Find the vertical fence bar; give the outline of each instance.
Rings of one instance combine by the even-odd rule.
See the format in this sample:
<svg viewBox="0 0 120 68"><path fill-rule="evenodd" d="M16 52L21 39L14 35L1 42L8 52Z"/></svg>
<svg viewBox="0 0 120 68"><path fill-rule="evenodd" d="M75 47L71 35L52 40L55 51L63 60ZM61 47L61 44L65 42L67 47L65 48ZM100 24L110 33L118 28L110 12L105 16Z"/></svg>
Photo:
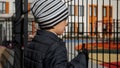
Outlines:
<svg viewBox="0 0 120 68"><path fill-rule="evenodd" d="M80 27L79 24L81 24L79 19L80 11L79 7L80 5L79 6L80 2L79 0L78 1L77 5L78 4L78 34L77 32L78 36L77 34L78 44L77 42L78 46L79 46L80 42L80 37L79 36L80 32L79 31L80 31ZM79 48L79 47L78 47L78 48Z"/></svg>
<svg viewBox="0 0 120 68"><path fill-rule="evenodd" d="M83 44L83 15L81 19L82 20L81 25L82 23L82 46ZM83 0L81 0L82 5L81 3L80 6L83 6ZM81 12L83 12L83 7L82 10Z"/></svg>
<svg viewBox="0 0 120 68"><path fill-rule="evenodd" d="M69 54L69 62L71 60L71 55L73 55L71 54L71 48L70 47L71 47L71 42L73 42L71 41L71 36L72 36L72 14L74 13L72 12L73 7L72 7L72 3L70 2L68 6L69 6L69 11L70 11L70 17L69 17L70 19L68 20L70 23L69 23L69 28L68 28L69 33L68 33L68 54ZM74 10L73 10L74 11Z"/></svg>
<svg viewBox="0 0 120 68"><path fill-rule="evenodd" d="M68 59L70 59L69 56L69 37L70 29L69 31L70 25L69 21L70 21L68 17L68 25L66 33L67 35L65 36L67 36L65 40L66 40L66 42L68 53ZM71 2L68 2L67 6L68 6L69 11L70 13L70 8L69 3ZM68 30L68 34L67 32ZM70 17L70 16L69 15L69 17Z"/></svg>
<svg viewBox="0 0 120 68"><path fill-rule="evenodd" d="M111 48L111 40L110 40L111 38L110 38L110 34L112 34L112 33L110 33L110 29L108 34L109 34L109 44L108 44L109 45L109 67L110 67L110 62L111 62L111 50L110 49ZM111 17L112 13L111 13L112 9L110 9L110 8L113 8L111 7L111 0L109 0L109 29L112 27L110 25L112 23L113 24L113 22L110 20L110 17ZM111 14L111 15L110 15ZM112 41L113 42L113 41Z"/></svg>
<svg viewBox="0 0 120 68"><path fill-rule="evenodd" d="M119 26L118 21L118 4L119 4L118 0L117 1L117 16L116 14L117 18L117 58L116 56L117 60L117 68L118 68L118 41L119 43L118 38L118 32L119 34L118 29L119 29L118 26Z"/></svg>
<svg viewBox="0 0 120 68"><path fill-rule="evenodd" d="M9 31L9 45L11 40L10 39L10 33L11 35L10 30L11 28L10 27L11 23L10 25L10 19L8 19L9 25L9 29L8 27Z"/></svg>
<svg viewBox="0 0 120 68"><path fill-rule="evenodd" d="M96 23L96 29L95 27L96 31L96 55L97 53L96 58L96 68L98 68L98 38L99 40L98 35L98 27L99 29L98 24L98 12L99 14L98 10L99 12L98 5L99 7L98 2L100 1L97 0L96 2L97 4L96 14L97 12L96 16L97 14L97 19L95 25Z"/></svg>
<svg viewBox="0 0 120 68"><path fill-rule="evenodd" d="M81 10L82 16L82 46L84 43L83 44L84 41L84 21L83 20L84 10L83 5L84 7L84 0L82 0L82 6L81 4L82 8L82 12Z"/></svg>
<svg viewBox="0 0 120 68"><path fill-rule="evenodd" d="M116 34L116 21L117 20L113 19L114 25L114 44L115 42L116 38L115 40Z"/></svg>
<svg viewBox="0 0 120 68"><path fill-rule="evenodd" d="M77 14L75 14L74 17L74 39L73 37L74 41L74 45L73 43L72 47L73 50L72 55L74 55L73 57L75 57L75 51L73 48L74 46L75 48L76 43L75 45L76 41L76 37L77 37L76 33L77 35L76 30L76 24L79 22L76 22ZM74 0L74 10L75 8L74 13L76 13L77 9L76 0Z"/></svg>
<svg viewBox="0 0 120 68"><path fill-rule="evenodd" d="M9 23L8 19L6 19L7 23L7 43L8 43L9 39ZM7 44L7 45L8 45L8 44Z"/></svg>
<svg viewBox="0 0 120 68"><path fill-rule="evenodd" d="M21 33L22 29L21 31L22 25L22 14L23 8L22 7L23 5L22 4L23 0L15 0L15 6L16 12L14 13L16 13L15 17L15 21L12 23L14 23L13 30L14 30L13 33L14 33L13 37L14 41L13 39L14 43L14 53L15 51L14 56L14 68L23 68L23 66L22 62L23 64L22 60L23 56L21 47L22 45L22 39L23 41L22 36L22 31Z"/></svg>
<svg viewBox="0 0 120 68"><path fill-rule="evenodd" d="M7 27L8 29L7 21L6 19L6 37L5 41L7 42L8 40L8 36L7 33L8 35L8 31ZM7 44L8 43L5 43L5 47Z"/></svg>
<svg viewBox="0 0 120 68"><path fill-rule="evenodd" d="M104 24L105 26L104 21L104 0L103 0L103 4L102 11L102 60L103 68L104 68L104 34L105 36L104 29ZM107 12L107 9L106 10Z"/></svg>
<svg viewBox="0 0 120 68"><path fill-rule="evenodd" d="M108 45L109 45L109 59L110 59L110 30L108 30L108 32L107 32L109 34L109 41L108 41ZM107 22L108 26L110 26L110 1L109 1L109 19L108 19L108 23ZM109 60L109 63L110 63L110 60ZM109 64L109 67L110 67L110 64ZM110 27L109 27L110 28ZM109 32L109 33L108 32Z"/></svg>
<svg viewBox="0 0 120 68"><path fill-rule="evenodd" d="M27 11L28 11L28 0L24 0L24 12L26 12L27 12L27 13L25 13L24 16L24 22L23 27L24 25L23 30L23 45L25 50L25 46L28 45L28 12ZM24 68L24 60L22 61L23 67L21 68ZM24 53L23 56L24 58Z"/></svg>
<svg viewBox="0 0 120 68"><path fill-rule="evenodd" d="M114 18L113 20L114 28L113 26L114 30L114 33L113 31L114 37L113 35L114 40L113 38L113 42L116 46L115 40L116 41L115 37L116 39L116 32L117 34L116 29L116 23ZM110 59L111 60L111 56ZM111 66L110 64L109 66ZM112 61L110 61L110 62L111 62Z"/></svg>
<svg viewBox="0 0 120 68"><path fill-rule="evenodd" d="M8 41L9 41L9 35L10 37L9 33L9 19L7 19L7 23L8 27L7 29L8 29L7 33L8 35ZM9 43L9 42L8 42L8 43Z"/></svg>
<svg viewBox="0 0 120 68"><path fill-rule="evenodd" d="M89 25L88 18L89 17L88 13L89 9L88 11L88 0L86 0L86 39L85 37L86 41L86 47L88 50L88 34L89 36L88 32L89 34L88 29L88 23ZM88 65L89 67L89 62ZM88 56L89 56L89 55L88 54Z"/></svg>
<svg viewBox="0 0 120 68"><path fill-rule="evenodd" d="M93 19L93 13L94 15L93 10L93 0L91 0L91 6L90 4L91 8L91 23L90 21L91 26L90 24L91 28L90 27L91 31L90 34L91 32L90 36L91 34L91 56L93 60L93 45L92 47L93 43L93 36L92 38L93 34L93 22L94 24ZM91 68L93 68L93 61L91 64ZM90 7L89 6L89 8L90 8Z"/></svg>
<svg viewBox="0 0 120 68"><path fill-rule="evenodd" d="M12 31L13 25L13 17L11 17L11 44L13 48L13 37L12 39L13 35L13 29Z"/></svg>
<svg viewBox="0 0 120 68"><path fill-rule="evenodd" d="M70 39L69 44L70 42L70 47L69 50L70 48L69 54L70 52L70 61L72 58L72 29L75 27L72 26L73 24L73 18L72 17L75 12L73 12L72 13L72 9L74 11L74 4L73 6L72 2L70 2L70 7L71 11L70 9L71 14L71 18L70 23L71 23L70 26L71 26L70 30L70 36L69 41Z"/></svg>

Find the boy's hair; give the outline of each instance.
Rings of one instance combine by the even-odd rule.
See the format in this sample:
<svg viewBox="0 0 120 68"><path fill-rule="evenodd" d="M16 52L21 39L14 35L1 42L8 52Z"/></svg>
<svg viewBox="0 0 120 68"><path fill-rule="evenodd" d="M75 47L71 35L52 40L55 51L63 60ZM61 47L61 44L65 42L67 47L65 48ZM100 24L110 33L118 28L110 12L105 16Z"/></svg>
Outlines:
<svg viewBox="0 0 120 68"><path fill-rule="evenodd" d="M64 2L61 0L35 0L32 4L31 10L32 10L33 15L35 19L35 23L36 21L39 25L39 28L42 29L49 29L54 28L52 27L56 25L68 17L69 14L68 9L65 3L66 2Z"/></svg>

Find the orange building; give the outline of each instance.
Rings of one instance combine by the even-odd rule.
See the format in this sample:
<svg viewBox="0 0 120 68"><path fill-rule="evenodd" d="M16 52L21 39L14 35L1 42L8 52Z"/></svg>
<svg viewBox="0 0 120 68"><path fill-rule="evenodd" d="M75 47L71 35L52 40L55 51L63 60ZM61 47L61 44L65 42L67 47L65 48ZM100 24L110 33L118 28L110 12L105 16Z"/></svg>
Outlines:
<svg viewBox="0 0 120 68"><path fill-rule="evenodd" d="M117 1L113 0L75 0L75 1L73 0L73 1L69 3L68 8L69 6L70 13L69 22L73 23L71 24L73 25L69 28L71 28L72 26L73 30L72 32L76 32L73 34L78 35L76 34L80 35L80 34L82 35L93 36L97 37L95 36L104 37L102 36L107 37L113 37L112 31L113 32L115 32L117 30L115 26L114 28L115 22L112 20L115 20L120 19L120 14L118 13L117 12L117 11L120 12L120 8L119 10L120 7L118 7L118 10L117 7ZM120 4L118 4L118 6L120 6ZM120 1L118 1L118 2L120 3ZM117 17L118 14L118 19ZM74 29L73 27L74 25ZM118 30L120 30L119 28Z"/></svg>

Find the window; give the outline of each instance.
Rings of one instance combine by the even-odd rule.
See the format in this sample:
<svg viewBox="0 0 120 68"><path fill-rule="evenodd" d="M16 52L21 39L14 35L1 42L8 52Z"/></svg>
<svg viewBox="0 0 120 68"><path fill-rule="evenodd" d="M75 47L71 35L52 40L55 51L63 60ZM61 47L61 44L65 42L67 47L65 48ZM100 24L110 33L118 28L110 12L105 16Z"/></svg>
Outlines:
<svg viewBox="0 0 120 68"><path fill-rule="evenodd" d="M104 7L103 10L104 12L103 13L105 18L107 15L107 7Z"/></svg>
<svg viewBox="0 0 120 68"><path fill-rule="evenodd" d="M14 14L15 12L15 2L13 2L13 8L12 6L13 12Z"/></svg>
<svg viewBox="0 0 120 68"><path fill-rule="evenodd" d="M31 32L32 32L32 22L29 22L28 27L28 31Z"/></svg>
<svg viewBox="0 0 120 68"><path fill-rule="evenodd" d="M84 24L82 22L78 23L79 27L78 25L78 30L79 34L83 34L84 32Z"/></svg>
<svg viewBox="0 0 120 68"><path fill-rule="evenodd" d="M91 17L92 15L92 6L89 7L89 13Z"/></svg>
<svg viewBox="0 0 120 68"><path fill-rule="evenodd" d="M71 24L70 30L73 34L75 29L75 27L74 29L75 25L73 21Z"/></svg>
<svg viewBox="0 0 120 68"><path fill-rule="evenodd" d="M32 5L31 4L33 3L28 3L28 10L30 10L30 15L31 13L32 15L32 11L29 9L31 9Z"/></svg>
<svg viewBox="0 0 120 68"><path fill-rule="evenodd" d="M92 23L90 23L90 28L89 26L90 32L91 34L92 32Z"/></svg>
<svg viewBox="0 0 120 68"><path fill-rule="evenodd" d="M112 16L112 7L109 7L109 10L110 14L109 12L111 18Z"/></svg>
<svg viewBox="0 0 120 68"><path fill-rule="evenodd" d="M74 15L74 5L69 5L68 10L69 8L70 15Z"/></svg>
<svg viewBox="0 0 120 68"><path fill-rule="evenodd" d="M103 24L103 32L107 32L107 24Z"/></svg>
<svg viewBox="0 0 120 68"><path fill-rule="evenodd" d="M94 24L93 28L95 35L97 32L97 28L98 30L97 26L97 22L96 24Z"/></svg>
<svg viewBox="0 0 120 68"><path fill-rule="evenodd" d="M84 22L74 23L76 22L70 22L70 24L68 26L69 30L69 34L70 33L74 35L76 33L80 34L84 34Z"/></svg>
<svg viewBox="0 0 120 68"><path fill-rule="evenodd" d="M95 5L94 10L94 16L97 16L97 7Z"/></svg>
<svg viewBox="0 0 120 68"><path fill-rule="evenodd" d="M84 16L84 6L79 6L79 16Z"/></svg>
<svg viewBox="0 0 120 68"><path fill-rule="evenodd" d="M5 2L0 2L0 14L1 14L5 13Z"/></svg>

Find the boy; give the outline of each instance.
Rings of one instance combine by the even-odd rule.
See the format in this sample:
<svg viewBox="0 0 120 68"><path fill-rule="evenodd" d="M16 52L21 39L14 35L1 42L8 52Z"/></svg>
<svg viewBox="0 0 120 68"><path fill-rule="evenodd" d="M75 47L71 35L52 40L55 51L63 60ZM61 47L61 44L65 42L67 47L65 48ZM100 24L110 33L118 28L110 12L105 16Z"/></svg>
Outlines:
<svg viewBox="0 0 120 68"><path fill-rule="evenodd" d="M32 3L32 12L34 16L35 20L39 25L40 30L37 30L37 32L31 43L27 46L26 45L24 58L25 64L25 68L85 68L85 66L83 62L83 65L84 67L81 67L82 64L80 58L81 58L79 54L78 55L78 56L74 58L74 59L70 61L72 62L68 62L67 55L67 51L65 45L65 43L56 35L62 35L65 30L65 28L67 25L66 19L68 18L68 9L65 4L62 0L37 0Z"/></svg>

